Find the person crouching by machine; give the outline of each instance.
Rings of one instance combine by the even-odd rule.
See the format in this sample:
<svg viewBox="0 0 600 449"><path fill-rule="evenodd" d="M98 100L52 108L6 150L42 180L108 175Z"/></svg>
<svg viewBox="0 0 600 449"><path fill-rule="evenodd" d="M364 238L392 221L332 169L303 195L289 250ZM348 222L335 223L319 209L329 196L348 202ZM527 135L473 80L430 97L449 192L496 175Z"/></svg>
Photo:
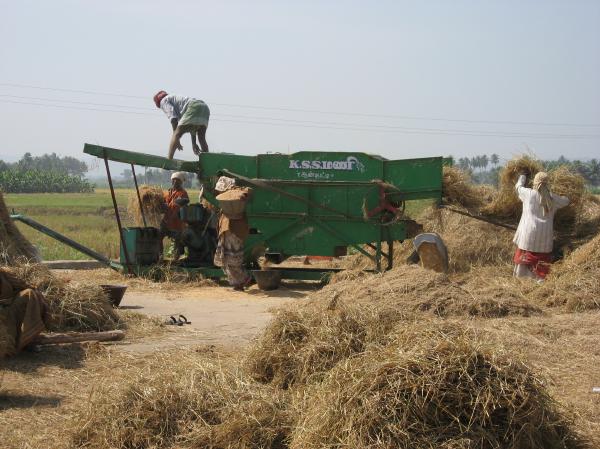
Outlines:
<svg viewBox="0 0 600 449"><path fill-rule="evenodd" d="M224 177L220 177L216 184L215 189L221 210L218 225L218 241L213 264L222 268L228 279L229 284L237 291L242 291L251 284L252 278L243 266L244 258L244 243L249 234L249 227L245 211L245 205L249 198L251 190L247 188L239 188L235 186L235 179Z"/></svg>
<svg viewBox="0 0 600 449"><path fill-rule="evenodd" d="M177 261L184 252L184 245L182 241L182 232L185 226L183 221L179 218L179 211L180 207L187 205L189 202L188 192L182 187L185 181L185 173L181 172L176 172L171 175L172 188L164 193L164 215L160 224L161 242L164 237L170 237L174 242L174 254L173 261Z"/></svg>

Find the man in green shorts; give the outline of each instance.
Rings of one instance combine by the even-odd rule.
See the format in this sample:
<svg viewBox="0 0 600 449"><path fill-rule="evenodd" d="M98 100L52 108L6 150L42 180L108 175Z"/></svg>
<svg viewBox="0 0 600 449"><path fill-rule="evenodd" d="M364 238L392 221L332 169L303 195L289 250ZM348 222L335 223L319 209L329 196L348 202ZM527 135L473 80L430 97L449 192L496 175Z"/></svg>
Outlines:
<svg viewBox="0 0 600 449"><path fill-rule="evenodd" d="M168 158L172 160L176 149L182 150L183 148L180 142L181 136L186 133L190 133L191 137L193 150L195 154L209 151L208 145L206 141L206 134L210 113L208 106L202 101L194 98L171 95L161 90L153 97L155 105L165 113L171 122L173 130L173 134L169 146ZM196 143L196 135L197 135L200 146Z"/></svg>

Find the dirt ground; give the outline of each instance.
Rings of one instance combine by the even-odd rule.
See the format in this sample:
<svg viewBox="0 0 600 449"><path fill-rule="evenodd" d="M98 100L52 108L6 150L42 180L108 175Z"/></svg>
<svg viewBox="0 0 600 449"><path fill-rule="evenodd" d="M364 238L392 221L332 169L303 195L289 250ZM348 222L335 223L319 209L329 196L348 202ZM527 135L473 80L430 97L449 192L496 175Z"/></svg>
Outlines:
<svg viewBox="0 0 600 449"><path fill-rule="evenodd" d="M69 441L65 438L80 410L84 409L100 386L144 369L150 359L164 353L177 357L182 351L209 352L219 357L240 356L253 338L263 329L278 306L305 300L319 285L314 283L285 284L277 291L263 292L254 287L245 292L236 292L226 286L167 283L155 284L134 279L125 281L106 270L62 272L62 276L74 279L88 278L97 282L127 283L129 287L121 304L123 312L135 312L155 318L154 325L142 332L133 332L125 341L109 344L96 343L45 347L41 353L25 352L13 358L1 361L0 378L0 448L22 449L37 448L69 448ZM484 328L490 336L505 340L508 332L514 340L515 350L525 353L531 365L542 372L548 380L551 393L577 416L578 427L600 444L600 394L592 391L600 385L600 312L563 313L529 317L510 317L494 319L461 318L469 325ZM192 323L184 326L155 325L181 314Z"/></svg>

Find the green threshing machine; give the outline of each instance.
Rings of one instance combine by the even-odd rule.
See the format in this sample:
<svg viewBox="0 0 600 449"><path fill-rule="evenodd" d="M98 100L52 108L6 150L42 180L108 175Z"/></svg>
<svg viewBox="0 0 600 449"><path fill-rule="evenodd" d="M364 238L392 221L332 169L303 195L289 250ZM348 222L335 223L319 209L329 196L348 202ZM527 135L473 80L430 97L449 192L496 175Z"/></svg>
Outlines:
<svg viewBox="0 0 600 449"><path fill-rule="evenodd" d="M10 216L115 269L132 274L152 273L160 263L161 236L157 228L145 226L130 228L122 226L108 161L125 163L131 166L140 207L143 212L135 169L135 165L194 173L203 187L204 198L218 208L218 202L213 195L215 185L220 175L235 178L237 185L252 187L252 197L246 208L250 231L245 247L246 264L258 269L257 258L263 254L272 263L279 264L291 256L341 256L347 254L348 246L372 259L377 271L392 268L394 241L402 241L419 233L421 226L404 216L405 201L431 199L441 205L443 157L391 160L363 153L306 151L289 154L274 153L251 156L220 153L201 153L197 161L170 160L162 157L88 144L84 144L84 153L104 159L121 243L120 260L116 262L22 215ZM207 277L222 277L223 271L212 264L216 244L214 234L210 235L211 212L198 203L181 207L180 216L188 225L184 234L189 257L179 265L171 264L169 269L199 272ZM336 269L283 267L277 269L283 279L320 280Z"/></svg>
<svg viewBox="0 0 600 449"><path fill-rule="evenodd" d="M290 256L300 255L317 256L343 256L350 247L373 260L377 270L392 267L394 241L402 241L417 234L421 226L403 215L406 200L431 199L441 203L443 157L391 160L363 153L306 151L289 154L263 154L252 156L218 153L201 153L197 161L170 160L166 158L94 145L85 144L84 153L104 159L121 239L120 267L126 272L137 273L147 271L156 259L147 255L155 253L157 234L155 228L122 228L116 201L108 161L123 162L131 165L136 187L135 165L195 173L204 188L204 198L217 207L218 203L211 193L218 178L223 175L236 179L236 184L251 187L254 192L246 210L251 231L245 247L246 259L250 265L263 253L270 262L280 263ZM310 268L281 268L282 277L290 279L321 279L329 270ZM216 277L222 275L221 270L211 265L212 253L197 267L182 266L174 269L201 271L205 276ZM185 206L181 213L182 218L191 216L201 223L209 218L206 210L198 204ZM205 244L208 253L211 245ZM208 226L198 226L205 231Z"/></svg>

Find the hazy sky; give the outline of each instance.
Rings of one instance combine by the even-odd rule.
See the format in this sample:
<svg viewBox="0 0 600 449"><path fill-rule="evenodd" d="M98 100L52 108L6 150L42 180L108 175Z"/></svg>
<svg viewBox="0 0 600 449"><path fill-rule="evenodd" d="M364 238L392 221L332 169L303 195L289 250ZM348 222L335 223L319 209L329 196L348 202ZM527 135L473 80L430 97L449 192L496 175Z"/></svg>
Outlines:
<svg viewBox="0 0 600 449"><path fill-rule="evenodd" d="M163 113L154 107L151 98L158 89L205 100L212 110L207 137L211 150L245 154L314 150L362 151L394 158L440 155L468 156L495 152L506 158L530 148L540 157L600 157L600 0L526 1L299 1L67 1L0 1L3 20L0 29L0 87L1 159L16 160L25 152L81 156L84 142L157 154L166 154L171 127ZM177 157L193 159L188 136L183 137L185 152ZM79 90L98 93L92 95L59 89Z"/></svg>

